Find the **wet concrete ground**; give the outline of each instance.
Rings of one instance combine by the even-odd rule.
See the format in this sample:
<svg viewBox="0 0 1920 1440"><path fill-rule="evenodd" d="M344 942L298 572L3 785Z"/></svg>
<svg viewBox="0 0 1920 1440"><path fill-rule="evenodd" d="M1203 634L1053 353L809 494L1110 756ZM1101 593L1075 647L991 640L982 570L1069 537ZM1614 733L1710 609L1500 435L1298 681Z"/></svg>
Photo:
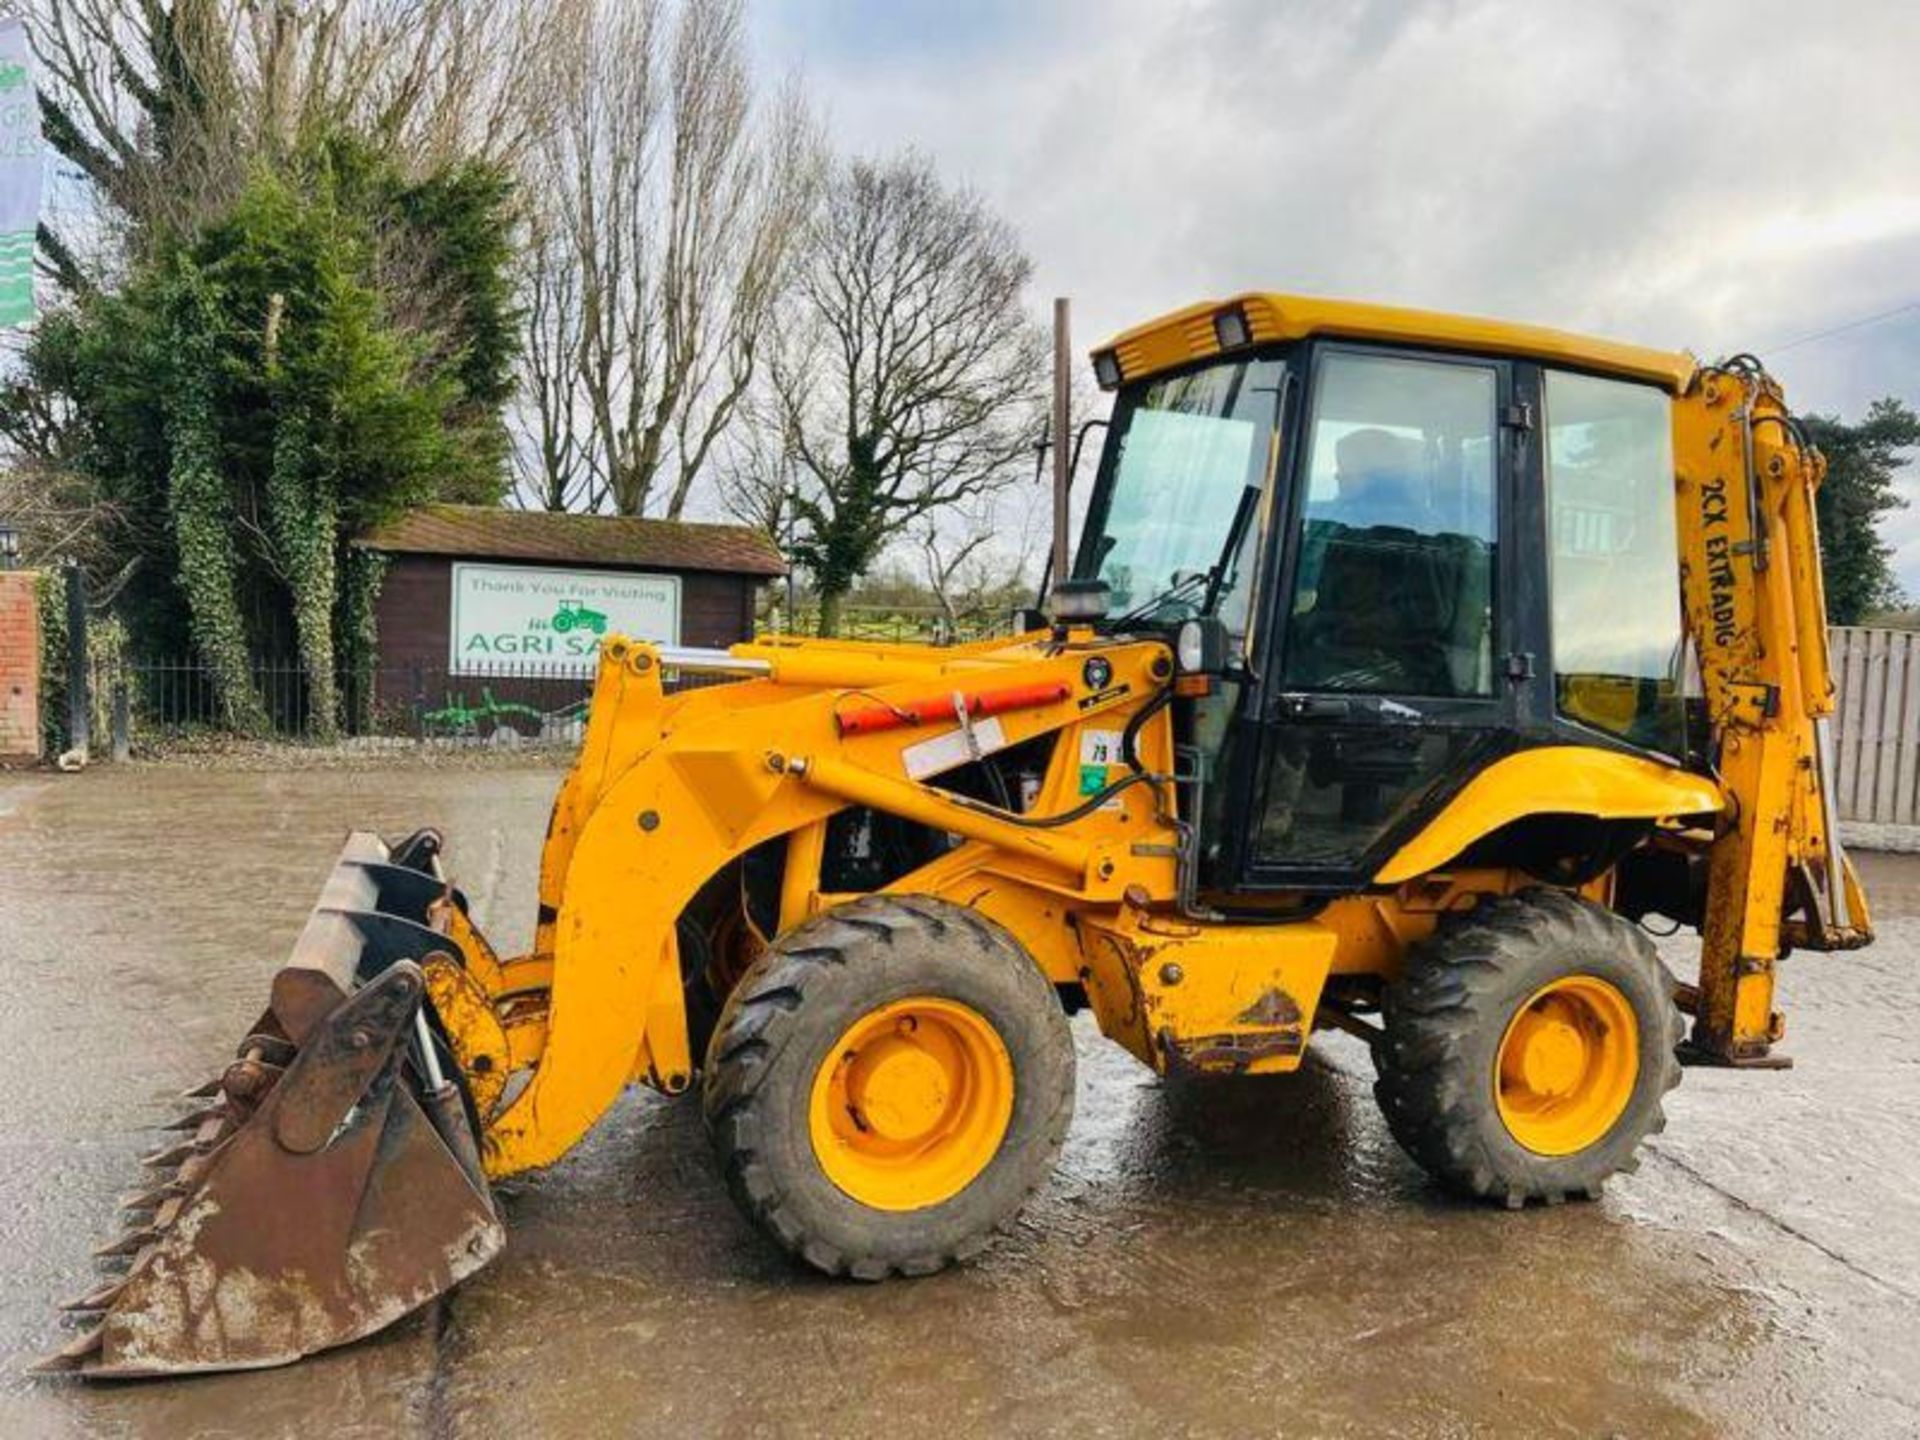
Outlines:
<svg viewBox="0 0 1920 1440"><path fill-rule="evenodd" d="M1865 954L1791 961L1784 984L1796 1070L1765 1075L1690 1071L1639 1174L1617 1178L1603 1202L1509 1215L1447 1200L1395 1149L1373 1107L1362 1047L1334 1036L1299 1075L1266 1082L1162 1084L1078 1021L1080 1111L1060 1170L1008 1238L975 1265L928 1280L862 1288L797 1273L763 1246L725 1199L693 1105L631 1094L568 1161L507 1190L508 1253L437 1308L367 1342L278 1372L96 1388L26 1378L23 1366L61 1337L48 1306L87 1286L88 1259L178 1090L210 1073L254 1016L346 827L444 826L477 913L508 948L529 938L537 852L555 771L225 773L160 768L0 779L0 1043L8 1091L0 1122L0 1435L565 1434L1249 1434L1916 1435L1920 1423L1920 859L1864 859L1884 938Z"/></svg>

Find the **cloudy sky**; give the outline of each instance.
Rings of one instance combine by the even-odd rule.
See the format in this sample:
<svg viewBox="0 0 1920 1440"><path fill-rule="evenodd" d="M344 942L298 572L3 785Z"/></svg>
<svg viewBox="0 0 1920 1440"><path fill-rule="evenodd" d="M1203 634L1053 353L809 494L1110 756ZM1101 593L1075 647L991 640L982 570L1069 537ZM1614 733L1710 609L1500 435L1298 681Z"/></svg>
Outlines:
<svg viewBox="0 0 1920 1440"><path fill-rule="evenodd" d="M1798 407L1856 416L1873 396L1893 393L1920 407L1920 85L1920 3L1781 0L1432 0L1080 0L758 0L755 39L767 72L802 71L841 148L874 153L915 146L988 196L1021 230L1037 264L1036 310L1054 293L1074 297L1078 350L1130 323L1198 298L1252 288L1294 290L1497 315L1712 355L1750 348L1766 357ZM1891 523L1904 585L1920 597L1920 504Z"/></svg>

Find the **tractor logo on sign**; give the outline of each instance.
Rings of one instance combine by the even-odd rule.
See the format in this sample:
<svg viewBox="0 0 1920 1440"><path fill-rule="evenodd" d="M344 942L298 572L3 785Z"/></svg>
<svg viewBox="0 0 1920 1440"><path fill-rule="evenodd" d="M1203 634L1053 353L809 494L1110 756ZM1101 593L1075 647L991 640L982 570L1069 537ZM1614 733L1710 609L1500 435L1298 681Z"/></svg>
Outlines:
<svg viewBox="0 0 1920 1440"><path fill-rule="evenodd" d="M549 622L553 632L565 634L575 630L590 631L595 635L605 635L609 620L605 613L592 609L578 601L569 600L561 603L554 612Z"/></svg>

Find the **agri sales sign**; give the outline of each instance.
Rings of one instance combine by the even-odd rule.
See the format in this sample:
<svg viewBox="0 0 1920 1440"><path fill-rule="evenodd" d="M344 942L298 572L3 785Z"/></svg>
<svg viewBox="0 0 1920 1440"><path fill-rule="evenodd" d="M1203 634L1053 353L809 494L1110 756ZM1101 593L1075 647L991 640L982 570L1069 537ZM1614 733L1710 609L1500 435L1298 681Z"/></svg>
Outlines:
<svg viewBox="0 0 1920 1440"><path fill-rule="evenodd" d="M612 634L677 645L680 634L680 579L675 576L544 569L455 562L452 571L449 667L452 674L488 674L509 667L514 674L570 676L591 674L601 637Z"/></svg>

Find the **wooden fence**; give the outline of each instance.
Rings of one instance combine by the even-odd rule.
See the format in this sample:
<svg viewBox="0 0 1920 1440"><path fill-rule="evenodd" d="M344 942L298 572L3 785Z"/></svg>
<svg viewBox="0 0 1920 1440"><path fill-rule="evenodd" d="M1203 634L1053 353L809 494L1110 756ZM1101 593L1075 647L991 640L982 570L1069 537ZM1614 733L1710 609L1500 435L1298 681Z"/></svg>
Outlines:
<svg viewBox="0 0 1920 1440"><path fill-rule="evenodd" d="M1920 825L1920 633L1877 628L1835 627L1830 631L1831 663L1838 689L1834 734L1838 807L1842 820L1898 825Z"/></svg>

